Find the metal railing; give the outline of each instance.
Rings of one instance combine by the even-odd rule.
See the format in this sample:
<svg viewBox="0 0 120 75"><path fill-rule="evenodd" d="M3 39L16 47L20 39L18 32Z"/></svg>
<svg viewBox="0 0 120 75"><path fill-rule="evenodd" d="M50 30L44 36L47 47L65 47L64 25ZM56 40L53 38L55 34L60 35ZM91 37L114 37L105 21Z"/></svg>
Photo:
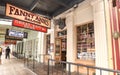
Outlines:
<svg viewBox="0 0 120 75"><path fill-rule="evenodd" d="M43 59L47 56L49 56L49 58L47 59L51 59L53 57L51 55L41 54L37 55L37 59L38 59L40 60L36 60L36 57L32 55L28 55L24 54L24 63L25 67L26 67L32 70L32 71L38 75L43 75L41 74L46 75L47 75L47 69L48 65L47 67L48 62L48 60L46 60L47 62L43 61L46 59Z"/></svg>
<svg viewBox="0 0 120 75"><path fill-rule="evenodd" d="M38 55L39 59L39 63L38 61L39 65L39 67L43 69L46 69L48 63L48 59L51 59L53 57L51 55L45 54L40 54ZM47 58L47 59L46 60L46 58ZM38 67L38 66L37 65L37 67Z"/></svg>
<svg viewBox="0 0 120 75"><path fill-rule="evenodd" d="M51 59L52 59L52 56L49 54L39 54L39 63L48 63L48 60L49 59ZM45 59L47 57L48 55L48 57L49 58L47 59Z"/></svg>
<svg viewBox="0 0 120 75"><path fill-rule="evenodd" d="M35 56L33 55L26 55L24 52L24 66L25 66L33 70L34 71L35 66L36 62L35 61Z"/></svg>
<svg viewBox="0 0 120 75"><path fill-rule="evenodd" d="M62 61L58 61L51 59L49 59L48 62L48 68L47 75L120 75L120 71L118 70L116 70L104 68L91 66L80 64L73 63L69 62ZM51 66L50 64L51 62L54 63L56 63L55 66ZM72 71L73 69L74 67L74 71Z"/></svg>
<svg viewBox="0 0 120 75"><path fill-rule="evenodd" d="M23 59L24 58L24 54L23 53L21 54L22 53L12 52L12 55L19 59Z"/></svg>

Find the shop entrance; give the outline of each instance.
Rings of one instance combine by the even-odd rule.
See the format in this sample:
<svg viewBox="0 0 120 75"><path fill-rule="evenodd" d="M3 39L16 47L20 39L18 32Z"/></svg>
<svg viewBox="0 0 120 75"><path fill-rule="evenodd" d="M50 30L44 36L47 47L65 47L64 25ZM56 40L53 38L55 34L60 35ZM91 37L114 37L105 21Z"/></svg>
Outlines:
<svg viewBox="0 0 120 75"><path fill-rule="evenodd" d="M62 61L66 61L66 57L67 47L67 39L65 38L61 38L61 59Z"/></svg>
<svg viewBox="0 0 120 75"><path fill-rule="evenodd" d="M66 59L67 49L67 35L66 37L67 33L67 30L62 30L64 31L59 31L57 34L57 38L55 40L55 60L62 61L66 61L67 57ZM64 66L65 68L65 63Z"/></svg>
<svg viewBox="0 0 120 75"><path fill-rule="evenodd" d="M67 46L66 48L67 44L67 39L65 38L56 38L55 47L55 59L61 61L66 61L66 56Z"/></svg>

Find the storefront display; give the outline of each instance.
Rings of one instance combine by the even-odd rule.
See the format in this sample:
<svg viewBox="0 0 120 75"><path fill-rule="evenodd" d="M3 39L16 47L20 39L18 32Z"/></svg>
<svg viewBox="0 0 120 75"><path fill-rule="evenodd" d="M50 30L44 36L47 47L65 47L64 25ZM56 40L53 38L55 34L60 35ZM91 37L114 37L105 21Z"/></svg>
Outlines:
<svg viewBox="0 0 120 75"><path fill-rule="evenodd" d="M95 60L95 45L94 30L94 24L92 23L87 23L89 24L82 25L77 27L77 57L78 59L89 60Z"/></svg>

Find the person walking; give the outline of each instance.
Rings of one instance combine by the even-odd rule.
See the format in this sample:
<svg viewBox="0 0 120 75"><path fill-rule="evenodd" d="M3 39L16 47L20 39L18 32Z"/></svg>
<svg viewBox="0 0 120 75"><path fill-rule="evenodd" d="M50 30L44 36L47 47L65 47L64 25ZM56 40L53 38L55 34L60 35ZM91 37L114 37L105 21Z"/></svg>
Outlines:
<svg viewBox="0 0 120 75"><path fill-rule="evenodd" d="M1 59L2 51L2 47L0 47L0 61Z"/></svg>
<svg viewBox="0 0 120 75"><path fill-rule="evenodd" d="M8 57L10 60L10 56L9 53L10 55L10 50L9 45L6 49L6 58L5 56L6 60Z"/></svg>
<svg viewBox="0 0 120 75"><path fill-rule="evenodd" d="M1 59L2 51L2 47L0 47L0 65L1 63Z"/></svg>

